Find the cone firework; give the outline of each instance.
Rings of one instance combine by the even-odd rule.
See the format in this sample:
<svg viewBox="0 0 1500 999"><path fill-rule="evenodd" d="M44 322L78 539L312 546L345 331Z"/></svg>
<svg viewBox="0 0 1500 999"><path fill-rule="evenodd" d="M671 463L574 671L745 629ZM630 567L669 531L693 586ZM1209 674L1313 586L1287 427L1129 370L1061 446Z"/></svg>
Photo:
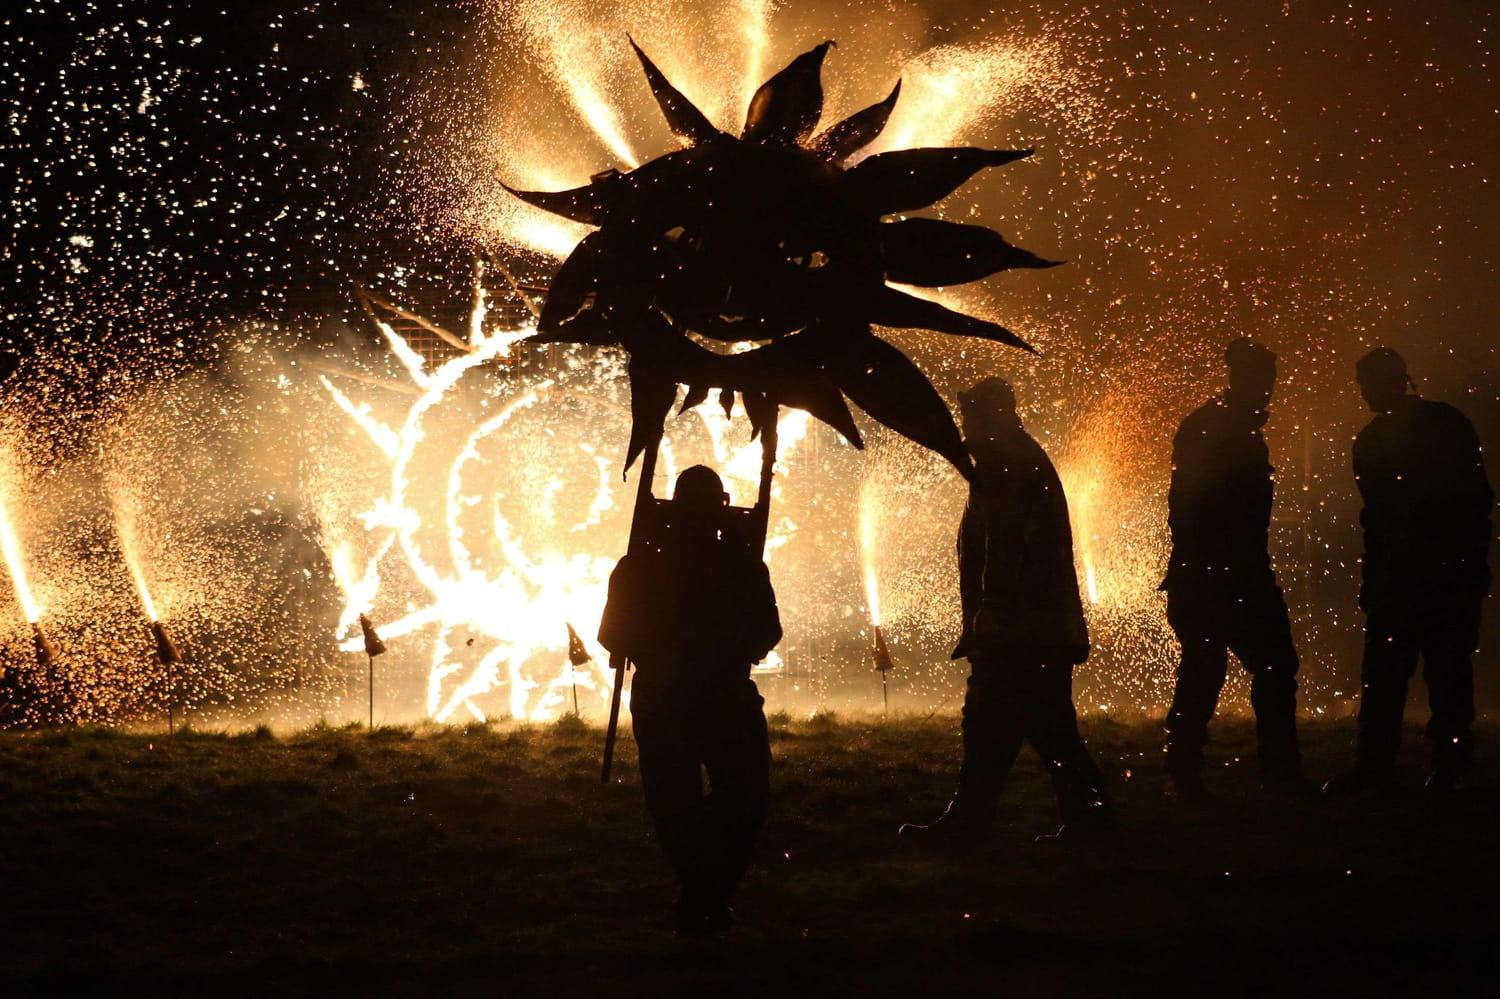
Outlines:
<svg viewBox="0 0 1500 999"><path fill-rule="evenodd" d="M162 664L181 664L183 660L177 648L160 621L152 621L150 627L151 633L154 639L157 657Z"/></svg>
<svg viewBox="0 0 1500 999"><path fill-rule="evenodd" d="M894 665L890 655L882 627L877 624L874 629L874 636L875 642L872 654L874 668L881 672L883 677Z"/></svg>
<svg viewBox="0 0 1500 999"><path fill-rule="evenodd" d="M384 654L387 650L385 645L376 631L372 622L366 614L360 614L358 619L363 636L364 648L369 658Z"/></svg>
<svg viewBox="0 0 1500 999"><path fill-rule="evenodd" d="M569 637L569 668L575 717L579 715L579 710L576 679L576 669L591 662L592 658L586 647L570 622L565 622Z"/></svg>
<svg viewBox="0 0 1500 999"><path fill-rule="evenodd" d="M37 665L42 668L49 669L54 665L57 659L57 653L38 623L32 620L31 625L33 634L35 654Z"/></svg>
<svg viewBox="0 0 1500 999"><path fill-rule="evenodd" d="M874 637L875 643L872 652L872 658L874 666L880 673L881 679L883 711L888 713L889 704L888 697L888 673L894 665L890 655L882 627L877 624L874 628Z"/></svg>
<svg viewBox="0 0 1500 999"><path fill-rule="evenodd" d="M376 631L372 622L366 614L361 613L358 618L368 662L368 727L373 732L373 709L375 681L374 676L374 658L386 652L386 646Z"/></svg>
<svg viewBox="0 0 1500 999"><path fill-rule="evenodd" d="M566 622L569 638L569 661L571 666L576 667L585 665L592 661L592 657L571 623Z"/></svg>

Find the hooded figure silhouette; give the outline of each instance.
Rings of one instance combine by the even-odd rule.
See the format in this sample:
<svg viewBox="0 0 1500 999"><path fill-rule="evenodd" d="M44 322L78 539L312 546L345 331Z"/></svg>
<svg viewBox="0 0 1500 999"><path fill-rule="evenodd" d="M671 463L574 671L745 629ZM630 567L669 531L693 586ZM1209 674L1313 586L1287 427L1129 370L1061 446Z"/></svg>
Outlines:
<svg viewBox="0 0 1500 999"><path fill-rule="evenodd" d="M621 559L612 575L598 639L612 654L629 658L637 669L631 692L631 713L644 795L661 843L680 880L679 925L683 933L698 934L727 929L732 918L727 902L744 875L769 804L769 739L760 695L748 672L782 637L775 598L764 562L734 532L726 518L728 497L716 472L700 464L680 473L658 535ZM704 794L705 770L710 790Z"/></svg>

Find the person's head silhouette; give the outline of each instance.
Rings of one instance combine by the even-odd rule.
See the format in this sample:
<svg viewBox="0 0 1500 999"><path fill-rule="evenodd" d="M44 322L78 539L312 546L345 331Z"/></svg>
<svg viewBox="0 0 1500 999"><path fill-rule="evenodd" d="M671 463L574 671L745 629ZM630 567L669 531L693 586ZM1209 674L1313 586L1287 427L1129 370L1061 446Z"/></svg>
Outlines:
<svg viewBox="0 0 1500 999"><path fill-rule="evenodd" d="M686 468L679 475L676 481L671 502L673 522L681 527L718 527L720 516L728 503L729 497L717 472L707 466L699 464Z"/></svg>
<svg viewBox="0 0 1500 999"><path fill-rule="evenodd" d="M1364 401L1371 410L1378 413L1389 412L1407 392L1407 388L1412 384L1404 359L1395 350L1385 347L1379 347L1370 351L1356 363L1356 376Z"/></svg>
<svg viewBox="0 0 1500 999"><path fill-rule="evenodd" d="M1277 377L1277 359L1275 353L1257 342L1241 337L1229 344L1225 352L1225 361L1229 371L1229 387L1225 394L1225 401L1232 405L1259 411L1265 410L1272 397Z"/></svg>
<svg viewBox="0 0 1500 999"><path fill-rule="evenodd" d="M972 438L991 436L1001 429L1014 427L1020 422L1014 390L1006 380L998 376L991 376L980 381L958 395L961 422L966 436Z"/></svg>

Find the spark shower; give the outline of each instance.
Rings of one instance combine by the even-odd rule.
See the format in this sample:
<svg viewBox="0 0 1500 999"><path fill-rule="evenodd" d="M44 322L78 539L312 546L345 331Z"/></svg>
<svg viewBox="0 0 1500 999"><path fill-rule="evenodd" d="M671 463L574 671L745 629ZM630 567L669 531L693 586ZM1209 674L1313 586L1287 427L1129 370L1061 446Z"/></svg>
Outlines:
<svg viewBox="0 0 1500 999"><path fill-rule="evenodd" d="M1446 93L1494 91L1486 34L1472 18L1304 3L1243 18L1197 2L1132 15L1086 3L1021 6L1002 16L941 5L613 4L473 3L415 51L339 60L332 41L356 33L335 3L292 6L244 35L265 47L238 105L221 97L236 83L206 55L217 38L207 13L80 28L59 71L28 76L25 61L7 57L4 72L20 83L18 135L59 128L65 141L35 143L11 203L21 219L68 177L54 220L13 231L57 242L29 256L56 269L8 309L38 346L6 386L2 531L14 596L1 637L9 679L47 716L157 724L171 707L201 719L363 718L359 613L369 613L391 649L381 662L376 718L552 717L571 709L574 682L586 715L606 704L607 670L568 664L568 625L589 644L632 487L617 475L629 430L620 359L601 351L524 345L537 292L586 230L509 197L499 182L561 190L673 149L625 36L629 31L716 126L733 131L758 82L816 41L841 40L828 67L826 125L885 96L900 76L902 97L875 151L925 145L1038 146L1038 156L975 182L937 206L941 218L990 224L1066 269L927 293L954 310L1003 321L1045 354L1040 362L909 331L892 335L947 396L981 372L999 370L1018 384L1028 425L1049 448L1068 490L1096 653L1079 677L1083 710L1160 710L1174 652L1154 589L1164 556L1165 449L1174 419L1214 391L1217 346L1234 333L1255 332L1281 352L1287 374L1267 432L1280 479L1273 554L1289 594L1314 710L1338 708L1352 670L1355 533L1344 449L1362 415L1344 369L1374 341L1405 348L1427 393L1471 408L1482 433L1494 426L1493 355L1477 305L1494 261L1464 234L1494 213L1481 179L1498 164L1492 128L1447 111ZM893 708L957 706L957 678L943 660L957 624L950 537L963 497L957 473L902 440L864 423L864 454L792 411L782 429L771 565L789 634L765 686L774 707L880 706L880 678L870 665L874 621L887 639ZM196 319L182 297L213 254L183 252L183 235L211 212L231 228L244 287L281 278L267 244L379 216L382 254L331 239L316 249L344 303L359 283L403 308L216 324L209 356L175 349ZM746 428L703 407L667 421L668 465L703 460L728 469L745 503L759 463ZM317 181L315 148L347 112L374 136L338 174L369 164L378 195L335 211L327 195L297 201L295 187ZM181 183L202 108L272 164ZM439 238L470 248L462 265L437 267L429 247ZM165 667L151 625L167 630L185 662ZM58 384L87 380L87 420ZM274 152L306 136L299 160Z"/></svg>

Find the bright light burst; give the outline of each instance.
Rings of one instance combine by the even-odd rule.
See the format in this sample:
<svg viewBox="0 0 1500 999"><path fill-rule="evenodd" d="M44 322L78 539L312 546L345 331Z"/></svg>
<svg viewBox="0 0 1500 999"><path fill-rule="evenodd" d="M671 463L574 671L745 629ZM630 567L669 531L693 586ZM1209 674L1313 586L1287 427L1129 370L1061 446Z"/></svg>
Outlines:
<svg viewBox="0 0 1500 999"><path fill-rule="evenodd" d="M571 684L578 684L582 711L606 708L614 672L604 668L608 656L594 642L619 539L621 498L631 495L618 481L604 442L628 431L626 411L615 401L618 360L577 354L535 373L523 369L521 340L535 333L534 327L500 328L486 316L488 297L476 294L469 349L432 366L389 321L376 322L418 392L398 419L387 425L367 401L355 401L326 374L318 381L388 466L382 494L348 497L350 506L329 502L320 515L334 575L346 599L339 623L341 648L350 654L364 649L357 618L393 601L387 590L397 575L413 578L404 613L380 621L380 633L392 648L414 642L427 653L424 711L438 721L503 714L527 720L545 720L571 708ZM757 488L761 454L723 412L706 408L691 411L690 426L678 428L665 440L661 460L666 480L676 476L679 451L702 455L722 470L733 501L747 504ZM778 422L782 454L794 449L809 429L806 413L789 412ZM574 627L594 658L588 669L568 669L568 624ZM785 543L793 528L783 519L768 538L768 555ZM536 447L539 435L556 444Z"/></svg>

